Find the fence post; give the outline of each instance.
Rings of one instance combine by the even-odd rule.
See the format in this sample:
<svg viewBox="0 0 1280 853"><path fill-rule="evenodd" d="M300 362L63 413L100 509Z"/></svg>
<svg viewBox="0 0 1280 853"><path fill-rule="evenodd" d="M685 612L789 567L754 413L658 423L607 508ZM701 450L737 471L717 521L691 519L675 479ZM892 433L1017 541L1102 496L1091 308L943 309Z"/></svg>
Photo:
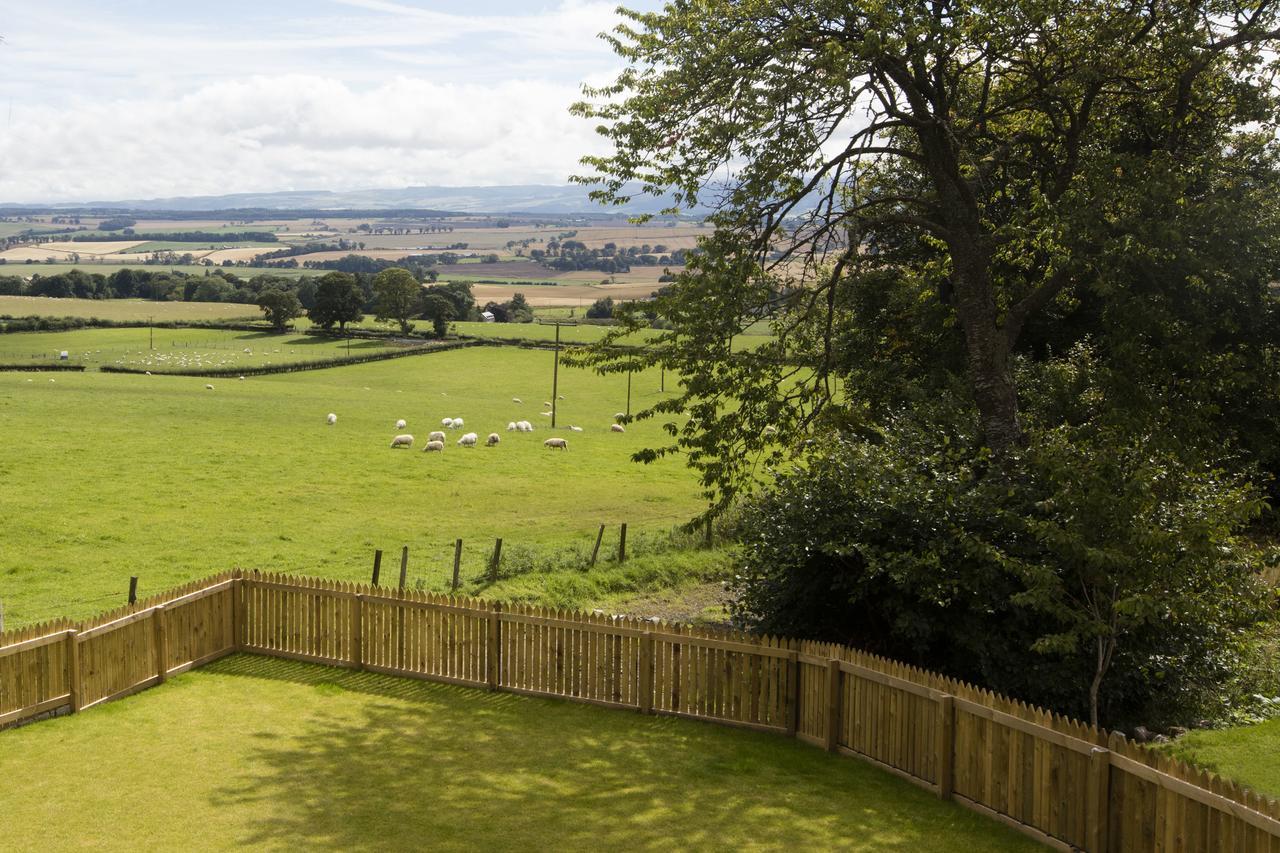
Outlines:
<svg viewBox="0 0 1280 853"><path fill-rule="evenodd" d="M73 629L68 632L67 641L68 680L70 697L70 708L73 713L79 711L83 703L83 694L79 654L78 650L79 646L78 630Z"/></svg>
<svg viewBox="0 0 1280 853"><path fill-rule="evenodd" d="M407 577L407 568L409 549L406 544L402 550L402 555L400 567L399 582L399 589L404 590L406 585Z"/></svg>
<svg viewBox="0 0 1280 853"><path fill-rule="evenodd" d="M1089 853L1105 853L1109 845L1110 805L1110 751L1104 748L1096 747L1090 750L1086 800L1086 846Z"/></svg>
<svg viewBox="0 0 1280 853"><path fill-rule="evenodd" d="M128 604L131 605L135 604L137 599L138 576L131 576L130 581L128 597Z"/></svg>
<svg viewBox="0 0 1280 853"><path fill-rule="evenodd" d="M830 752L835 752L839 739L839 727L841 712L841 693L840 662L835 659L829 659L827 666L827 700L825 724L825 748Z"/></svg>
<svg viewBox="0 0 1280 853"><path fill-rule="evenodd" d="M152 612L153 632L157 675L161 684L167 680L168 662L168 648L167 637L164 622L165 608L163 604L156 606Z"/></svg>
<svg viewBox="0 0 1280 853"><path fill-rule="evenodd" d="M497 690L500 685L500 618L501 604L494 601L488 614L487 648L487 682L489 690Z"/></svg>
<svg viewBox="0 0 1280 853"><path fill-rule="evenodd" d="M800 696L800 671L797 651L793 650L788 653L787 661L788 685L786 715L786 734L792 737L796 735L798 729Z"/></svg>
<svg viewBox="0 0 1280 853"><path fill-rule="evenodd" d="M489 568L489 578L490 582L496 582L498 578L498 570L502 548L502 538L496 538L495 545Z"/></svg>
<svg viewBox="0 0 1280 853"><path fill-rule="evenodd" d="M705 539L705 545L709 550L713 545L713 522L709 517L706 522Z"/></svg>
<svg viewBox="0 0 1280 853"><path fill-rule="evenodd" d="M243 649L245 644L244 639L245 630L244 625L245 596L247 595L246 582L245 578L237 578L231 588L232 599L231 604L232 630L231 647L238 651Z"/></svg>
<svg viewBox="0 0 1280 853"><path fill-rule="evenodd" d="M954 697L946 694L936 694L937 710L936 743L936 772L937 792L940 799L951 799L954 785L954 750L955 730Z"/></svg>
<svg viewBox="0 0 1280 853"><path fill-rule="evenodd" d="M639 709L642 714L651 714L653 703L653 640L651 631L644 631L641 637L639 648L638 699Z"/></svg>
<svg viewBox="0 0 1280 853"><path fill-rule="evenodd" d="M363 620L364 596L357 593L354 599L351 625L352 634L350 643L352 660L357 670L364 670L363 639Z"/></svg>
<svg viewBox="0 0 1280 853"><path fill-rule="evenodd" d="M623 522L620 527L620 535L618 557L619 564L625 562L626 556L627 523Z"/></svg>
<svg viewBox="0 0 1280 853"><path fill-rule="evenodd" d="M463 540L459 537L455 543L452 583L452 590L456 591L459 585L460 567L462 552Z"/></svg>
<svg viewBox="0 0 1280 853"><path fill-rule="evenodd" d="M382 551L378 548L375 552L374 566L373 567L371 584L375 587L379 585L380 573L380 569L382 558Z"/></svg>
<svg viewBox="0 0 1280 853"><path fill-rule="evenodd" d="M601 523L592 553L589 566L593 567L595 566L605 530L605 525Z"/></svg>

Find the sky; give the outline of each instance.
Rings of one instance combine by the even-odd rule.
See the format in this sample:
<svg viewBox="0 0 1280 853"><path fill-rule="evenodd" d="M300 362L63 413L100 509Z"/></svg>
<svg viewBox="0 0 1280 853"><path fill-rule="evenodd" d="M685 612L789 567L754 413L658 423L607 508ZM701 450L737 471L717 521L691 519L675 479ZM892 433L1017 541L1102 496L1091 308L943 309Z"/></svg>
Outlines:
<svg viewBox="0 0 1280 853"><path fill-rule="evenodd" d="M604 150L590 123L567 114L583 83L605 84L622 69L621 61L597 35L616 24L615 3L590 0L430 2L426 0L220 0L216 3L181 0L0 0L0 203L78 202L251 192L519 184L564 184L583 155ZM627 7L649 11L660 7L658 0L632 0Z"/></svg>

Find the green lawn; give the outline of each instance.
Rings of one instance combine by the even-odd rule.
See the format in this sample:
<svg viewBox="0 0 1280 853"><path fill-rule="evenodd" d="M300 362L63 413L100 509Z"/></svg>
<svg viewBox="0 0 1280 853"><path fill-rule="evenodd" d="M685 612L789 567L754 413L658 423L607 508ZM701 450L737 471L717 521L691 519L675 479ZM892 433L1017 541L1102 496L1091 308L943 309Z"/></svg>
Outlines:
<svg viewBox="0 0 1280 853"><path fill-rule="evenodd" d="M1015 832L856 760L831 755L780 737L701 723L433 684L250 656L235 656L123 701L0 734L0 846L7 850L93 849L434 850L736 850L1019 851L1039 848Z"/></svg>
<svg viewBox="0 0 1280 853"><path fill-rule="evenodd" d="M164 302L137 300L102 300L0 295L0 315L19 317L35 316L96 318L115 321L207 321L243 318L261 319L262 313L255 305L195 302ZM0 276L11 274L0 264Z"/></svg>
<svg viewBox="0 0 1280 853"><path fill-rule="evenodd" d="M675 524L699 512L703 505L695 478L678 457L643 466L629 460L636 450L665 440L660 422L631 424L624 435L610 432L613 414L625 408L626 378L560 367L560 429L552 433L540 411L550 396L552 354L513 348L475 348L326 370L232 380L137 375L0 373L0 518L5 519L0 562L0 598L10 628L58 616L81 617L121 603L130 575L138 575L143 595L235 566L367 581L374 548L385 549L384 580L397 574L399 548L410 545L409 583L443 590L451 573L454 538L465 538L463 575L468 592L487 591L481 579L495 537L504 537L504 567L534 562L526 551L588 550L601 523L611 525L602 560L615 548L618 522L630 524L629 551L639 558ZM573 604L572 594L615 593L668 581L679 563L661 555L626 565L632 576L580 574L554 581L556 601ZM460 448L452 432L444 454L420 452L443 417L464 417L467 431L501 434L499 447ZM633 410L659 399L657 371L634 377ZM388 448L399 417L418 441L412 452ZM569 452L548 451L541 444L550 434L568 438ZM524 418L535 424L533 434L507 433L506 423ZM525 578L504 583L527 599L536 595ZM335 427L325 425L329 411L340 417ZM711 572L700 562L693 574Z"/></svg>
<svg viewBox="0 0 1280 853"><path fill-rule="evenodd" d="M555 326L537 323L503 323L457 322L452 324L458 334L462 335L501 340L520 339L553 342L556 336ZM565 343L590 343L602 339L611 328L605 325L584 325L560 327L560 340ZM621 343L639 343L658 334L650 330L643 330L639 335L626 339Z"/></svg>
<svg viewBox="0 0 1280 853"><path fill-rule="evenodd" d="M1259 724L1219 730L1199 730L1190 732L1178 738L1166 747L1171 754L1184 760L1190 761L1272 797L1280 797L1280 719L1272 719Z"/></svg>
<svg viewBox="0 0 1280 853"><path fill-rule="evenodd" d="M118 365L157 370L269 366L275 364L371 353L387 349L381 340L340 340L295 334L279 335L267 332L242 332L195 328L161 329L151 330L147 328L101 329L95 328L64 332L37 332L0 335L0 363L19 364L57 360L60 352L66 351L70 361L91 366Z"/></svg>

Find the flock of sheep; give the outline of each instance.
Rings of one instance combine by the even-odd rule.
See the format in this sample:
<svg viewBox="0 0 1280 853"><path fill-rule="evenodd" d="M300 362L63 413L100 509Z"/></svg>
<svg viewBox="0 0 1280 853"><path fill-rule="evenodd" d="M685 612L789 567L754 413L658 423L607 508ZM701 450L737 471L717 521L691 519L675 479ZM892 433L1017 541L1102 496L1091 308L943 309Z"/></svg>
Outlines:
<svg viewBox="0 0 1280 853"><path fill-rule="evenodd" d="M423 452L443 452L447 435L443 430L431 431ZM390 448L411 449L415 440L413 435L401 432L392 438ZM506 429L509 432L533 432L534 428L531 422L525 420L508 422ZM479 441L479 435L474 432L466 432L455 442L462 447L475 447ZM547 438L543 443L547 449L568 450L568 444L566 439L558 437ZM453 418L445 417L440 424L447 430L461 429L466 425L462 417ZM484 442L485 447L493 447L500 443L501 437L497 432L488 434ZM331 412L326 417L327 425L332 426L337 425L338 415ZM626 430L621 424L615 422L611 426L611 432L622 433ZM394 426L398 430L407 429L407 421L399 418ZM569 429L575 432L582 432L583 428L572 424ZM614 419L619 420L625 417L624 413L617 413ZM522 402L519 398L513 398L513 402L518 404ZM551 416L551 411L543 411L542 415ZM551 409L551 402L544 403L547 409Z"/></svg>

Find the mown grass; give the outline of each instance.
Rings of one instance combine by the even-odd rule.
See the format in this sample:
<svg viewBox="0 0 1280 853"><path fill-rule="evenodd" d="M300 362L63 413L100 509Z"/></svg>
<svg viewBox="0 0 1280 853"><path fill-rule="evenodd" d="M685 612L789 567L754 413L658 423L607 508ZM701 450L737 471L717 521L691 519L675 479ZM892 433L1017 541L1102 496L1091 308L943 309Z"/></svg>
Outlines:
<svg viewBox="0 0 1280 853"><path fill-rule="evenodd" d="M1271 719L1258 724L1218 730L1195 730L1181 736L1165 747L1174 756L1194 763L1272 797L1280 797L1280 719Z"/></svg>
<svg viewBox="0 0 1280 853"><path fill-rule="evenodd" d="M182 377L102 374L0 374L0 511L5 523L0 559L0 596L9 628L62 615L80 617L122 602L131 575L139 576L143 595L234 566L367 581L375 547L385 550L384 580L397 573L399 548L410 545L409 584L444 590L451 579L454 538L463 537L465 590L480 591L495 537L502 537L511 566L522 548L546 550L589 547L600 523L630 523L631 553L643 557L646 530L660 535L703 508L694 476L676 458L645 466L629 460L634 451L664 440L659 422L633 423L624 435L609 432L614 413L625 408L626 378L560 367L560 429L552 433L540 411L550 396L552 354L512 348L474 348L364 365L232 381ZM454 431L443 454L420 452L443 417L464 417L467 431L501 434L497 448L458 448ZM659 399L657 371L634 376L633 410ZM406 418L418 444L412 452L388 448L398 418ZM505 424L524 418L536 424L533 434L506 433ZM550 434L568 438L569 452L549 451L541 444ZM340 417L335 427L325 425L329 411Z"/></svg>
<svg viewBox="0 0 1280 853"><path fill-rule="evenodd" d="M1020 835L857 760L832 755L774 735L727 729L705 723L636 714L249 656L235 656L172 680L160 688L77 715L0 733L0 801L5 805L0 842L8 850L93 849L576 850L687 850L1016 851L1040 849Z"/></svg>
<svg viewBox="0 0 1280 853"><path fill-rule="evenodd" d="M235 367L261 367L276 364L378 352L387 348L381 340L341 340L297 334L276 334L269 332L243 332L195 328L155 329L142 328L104 329L93 328L64 332L35 332L0 335L0 364L58 360L61 351L67 351L69 360L89 365L118 365L163 370Z"/></svg>
<svg viewBox="0 0 1280 853"><path fill-rule="evenodd" d="M35 316L96 318L114 321L148 321L152 319L157 322L226 320L244 318L260 319L263 313L254 305L225 303L183 302L164 302L137 300L100 300L0 295L0 315L19 317ZM0 264L0 276L11 274Z"/></svg>

